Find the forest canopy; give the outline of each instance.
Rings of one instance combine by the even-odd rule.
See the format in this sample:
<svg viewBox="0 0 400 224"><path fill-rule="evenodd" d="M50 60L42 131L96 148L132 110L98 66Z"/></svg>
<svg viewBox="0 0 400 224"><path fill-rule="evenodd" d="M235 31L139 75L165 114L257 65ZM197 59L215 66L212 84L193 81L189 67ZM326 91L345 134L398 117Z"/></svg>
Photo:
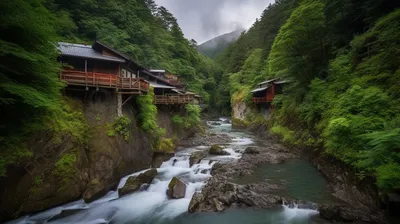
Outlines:
<svg viewBox="0 0 400 224"><path fill-rule="evenodd" d="M334 0L330 1L310 0L279 0L269 6L251 28L217 58L224 70L223 76L229 83L232 92L219 91L220 95L229 95L233 106L239 102L244 102L254 110L247 118L247 122L254 122L258 119L256 106L251 102L251 90L261 81L273 78L282 78L291 81L284 88L284 93L276 97L273 103L274 111L267 122L272 132L282 136L284 140L292 144L319 149L353 167L361 177L368 175L377 179L377 185L383 190L388 192L400 189L400 114L400 87L399 82L400 76L400 14L399 3L387 0ZM230 102L223 102L224 106Z"/></svg>

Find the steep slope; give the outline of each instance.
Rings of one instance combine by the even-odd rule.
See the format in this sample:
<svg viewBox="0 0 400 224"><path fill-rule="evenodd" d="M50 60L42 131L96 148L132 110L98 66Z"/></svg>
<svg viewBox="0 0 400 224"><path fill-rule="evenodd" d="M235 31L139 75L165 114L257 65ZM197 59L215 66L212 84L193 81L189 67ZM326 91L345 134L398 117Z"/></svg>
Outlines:
<svg viewBox="0 0 400 224"><path fill-rule="evenodd" d="M209 40L198 46L198 51L203 54L211 58L215 59L216 56L226 49L229 45L231 43L237 40L241 34L241 33L245 31L244 29L240 29L232 32L221 35Z"/></svg>
<svg viewBox="0 0 400 224"><path fill-rule="evenodd" d="M282 138L285 143L305 148L314 148L327 155L356 170L359 183L367 178L375 179L380 191L384 193L400 192L400 155L398 150L400 146L399 99L400 93L398 85L399 73L399 51L400 47L398 42L400 13L399 4L389 0L366 1L350 0L334 0L327 2L315 0L281 0L268 7L259 21L219 56L217 61L224 67L225 73L221 82L225 82L219 93L222 97L227 95L225 86L229 85L233 114L238 119L231 119L239 125L268 126L271 132ZM257 83L272 78L284 78L291 81L273 101L273 111L270 117L263 117L262 108L268 104L256 104L251 101L252 95L250 91ZM282 18L274 17L275 24L265 18L280 14ZM224 105L228 102L220 102L219 105Z"/></svg>

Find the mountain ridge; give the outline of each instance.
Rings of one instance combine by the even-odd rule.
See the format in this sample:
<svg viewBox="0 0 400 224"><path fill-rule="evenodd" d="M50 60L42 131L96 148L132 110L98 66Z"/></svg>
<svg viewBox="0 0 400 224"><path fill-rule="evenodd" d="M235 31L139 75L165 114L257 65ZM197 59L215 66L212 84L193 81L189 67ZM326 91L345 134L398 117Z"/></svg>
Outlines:
<svg viewBox="0 0 400 224"><path fill-rule="evenodd" d="M245 30L246 29L237 29L237 30L227 33L218 36L206 41L198 46L198 51L203 54L213 59L220 53L229 46L232 42L236 41Z"/></svg>

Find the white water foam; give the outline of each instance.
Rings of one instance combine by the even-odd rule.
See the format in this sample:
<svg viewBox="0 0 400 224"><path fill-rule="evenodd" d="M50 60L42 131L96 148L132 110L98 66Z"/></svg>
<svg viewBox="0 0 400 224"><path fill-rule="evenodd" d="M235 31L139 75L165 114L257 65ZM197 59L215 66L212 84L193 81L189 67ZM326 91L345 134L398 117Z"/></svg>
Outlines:
<svg viewBox="0 0 400 224"><path fill-rule="evenodd" d="M8 223L16 224L57 223L107 223L112 220L113 223L138 222L145 220L148 224L150 219L172 219L186 212L188 208L190 201L194 193L200 191L210 177L212 166L216 163L214 160L234 159L235 160L240 159L246 145L250 145L254 143L251 138L230 134L234 137L230 147L223 149L231 155L228 156L219 156L201 160L201 162L190 167L189 162L190 154L199 149L203 150L209 147L201 146L187 149L176 154L176 156L165 162L158 169L158 174L147 190L130 194L120 198L117 191L111 191L103 197L87 205L83 200L76 201L30 216L26 216ZM174 177L178 177L185 182L187 186L184 198L175 200L169 200L166 194L170 180ZM307 209L299 209L298 206L293 208L283 205L284 209L283 214L285 219L289 220L298 217L308 217L312 215L318 214L318 211ZM45 221L65 210L83 209L81 211L53 221ZM147 169L127 176L121 179L119 184L118 189L124 186L128 178L147 171ZM231 130L231 124L222 124L218 129L227 127L227 130Z"/></svg>

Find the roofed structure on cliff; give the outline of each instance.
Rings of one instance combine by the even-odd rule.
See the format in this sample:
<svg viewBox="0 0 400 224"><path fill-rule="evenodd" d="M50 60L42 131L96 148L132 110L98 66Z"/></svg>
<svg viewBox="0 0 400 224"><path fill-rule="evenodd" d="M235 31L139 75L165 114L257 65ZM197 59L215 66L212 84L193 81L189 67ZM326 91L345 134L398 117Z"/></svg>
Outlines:
<svg viewBox="0 0 400 224"><path fill-rule="evenodd" d="M273 79L267 80L258 84L257 83L257 88L249 92L253 93L252 102L256 104L270 103L274 100L275 96L275 95L280 94L282 93L282 89L284 84L288 83L288 81L280 78L277 78Z"/></svg>
<svg viewBox="0 0 400 224"><path fill-rule="evenodd" d="M66 82L68 86L83 87L87 88L91 87L111 89L115 89L118 93L131 95L147 93L152 86L154 89L155 95L154 104L183 104L194 103L198 97L194 94L185 92L185 85L180 83L178 76L171 75L165 70L148 70L124 54L96 40L92 45L59 42L57 47L61 54L59 58L63 68L60 73L60 79Z"/></svg>
<svg viewBox="0 0 400 224"><path fill-rule="evenodd" d="M157 77L167 81L168 83L176 88L181 90L185 90L186 87L187 86L180 81L180 76L176 74L172 74L172 73L166 70L162 69L150 69L150 72Z"/></svg>
<svg viewBox="0 0 400 224"><path fill-rule="evenodd" d="M68 86L76 86L91 87L113 89L122 94L139 94L148 93L150 85L145 79L139 77L139 73L145 69L127 56L112 48L96 40L92 45L82 44L78 44L59 42L57 47L61 54L60 55L59 60L62 64L62 69L60 73L60 79L66 82Z"/></svg>

